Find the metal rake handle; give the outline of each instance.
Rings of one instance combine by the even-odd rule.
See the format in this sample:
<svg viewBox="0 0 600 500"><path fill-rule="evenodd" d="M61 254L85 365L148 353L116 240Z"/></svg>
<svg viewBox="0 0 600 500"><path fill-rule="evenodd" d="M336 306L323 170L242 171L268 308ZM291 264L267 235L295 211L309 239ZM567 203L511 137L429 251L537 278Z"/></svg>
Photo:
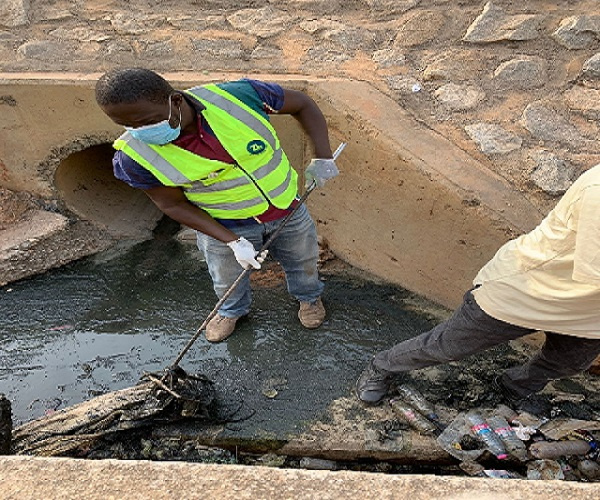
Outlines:
<svg viewBox="0 0 600 500"><path fill-rule="evenodd" d="M188 351L199 337L210 321L217 313L219 309L240 283L252 269L244 269L228 289L219 300L203 322L172 364L170 369L175 369ZM313 181L299 200L295 207L290 211L270 237L262 246L258 252L259 253L267 249L285 226L298 209L305 201L316 186L316 181ZM346 142L342 142L332 155L335 161L346 146Z"/></svg>

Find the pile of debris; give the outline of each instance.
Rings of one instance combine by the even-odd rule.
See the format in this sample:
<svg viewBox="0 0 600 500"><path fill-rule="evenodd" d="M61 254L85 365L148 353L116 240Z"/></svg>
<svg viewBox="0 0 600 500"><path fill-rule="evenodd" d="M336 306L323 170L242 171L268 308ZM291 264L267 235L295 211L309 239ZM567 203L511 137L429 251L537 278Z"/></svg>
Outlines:
<svg viewBox="0 0 600 500"><path fill-rule="evenodd" d="M89 451L102 444L106 439L113 440L135 429L148 428L162 422L171 422L183 419L212 420L215 414L215 394L212 381L203 376L187 374L180 367L175 370L165 370L165 374L146 374L136 386L105 394L69 408L52 413L18 427L12 433L12 441L8 445L13 453L43 456L73 456L86 457Z"/></svg>
<svg viewBox="0 0 600 500"><path fill-rule="evenodd" d="M298 454L286 456L284 449L262 456L244 457L226 449L215 448L176 431L153 434L153 429L180 421L194 421L194 427L225 423L222 410L211 381L203 377L189 375L181 370L181 377L176 370L167 372L173 379L157 374L146 374L147 380L131 388L109 393L25 424L12 431L12 449L10 442L10 404L0 404L0 415L5 417L0 428L0 452L46 456L69 456L73 457L203 461L219 463L249 463L281 467L322 468L336 470L349 467L358 470L367 470L359 463L340 463L306 456L303 460ZM457 460L451 468L457 472L480 477L583 481L600 481L600 444L600 421L564 417L560 412L544 418L523 411L517 412L502 404L474 409L446 411L441 405L438 409L411 384L405 383L397 387L393 397L387 404L394 417L392 431L412 429L433 445L437 444L439 453ZM380 472L396 472L402 469L401 461L397 467L392 455L387 463L379 463L373 470Z"/></svg>
<svg viewBox="0 0 600 500"><path fill-rule="evenodd" d="M581 481L600 481L600 465L598 461L600 454L600 421L565 418L541 418L527 412L517 412L502 404L492 408L481 408L459 413L447 426L440 420L433 405L414 387L406 384L397 387L398 397L388 401L398 419L423 434L435 435L438 444L449 454L460 461L460 468L469 475L502 478L553 479Z"/></svg>

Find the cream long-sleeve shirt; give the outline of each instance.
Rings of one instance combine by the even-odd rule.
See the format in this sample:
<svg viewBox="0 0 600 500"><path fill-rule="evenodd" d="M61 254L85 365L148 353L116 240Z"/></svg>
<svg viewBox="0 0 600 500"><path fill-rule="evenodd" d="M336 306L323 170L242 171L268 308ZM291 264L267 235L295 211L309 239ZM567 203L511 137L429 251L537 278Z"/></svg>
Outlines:
<svg viewBox="0 0 600 500"><path fill-rule="evenodd" d="M506 243L480 271L473 281L478 287L473 292L476 302L486 313L495 318L522 327L589 338L600 338L600 165L596 165L580 176L558 202L556 206L534 230Z"/></svg>

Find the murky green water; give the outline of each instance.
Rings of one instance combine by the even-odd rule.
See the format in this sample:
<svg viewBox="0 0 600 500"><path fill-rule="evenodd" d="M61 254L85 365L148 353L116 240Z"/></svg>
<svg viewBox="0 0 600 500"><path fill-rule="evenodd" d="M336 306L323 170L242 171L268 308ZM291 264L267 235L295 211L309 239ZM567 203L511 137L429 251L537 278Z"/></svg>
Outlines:
<svg viewBox="0 0 600 500"><path fill-rule="evenodd" d="M103 393L135 384L144 371L158 371L171 363L216 303L210 279L195 247L167 239L157 239L136 245L126 251L100 254L49 273L0 288L0 391L12 401L15 425ZM415 297L398 288L378 285L352 277L325 275L327 286L324 296L329 318L319 330L304 330L297 321L297 304L282 287L255 290L253 312L228 341L211 345L201 336L180 364L190 372L203 373L213 379L221 393L257 411L252 424L276 429L286 413L293 412L295 419L309 418L335 398L350 393L357 375L374 352L430 327L435 321L409 307Z"/></svg>

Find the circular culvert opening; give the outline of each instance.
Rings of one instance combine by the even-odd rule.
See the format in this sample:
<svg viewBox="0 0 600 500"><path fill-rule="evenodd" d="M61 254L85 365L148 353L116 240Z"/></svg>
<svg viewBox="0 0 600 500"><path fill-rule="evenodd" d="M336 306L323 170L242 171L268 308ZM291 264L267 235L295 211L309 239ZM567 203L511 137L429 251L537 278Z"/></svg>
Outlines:
<svg viewBox="0 0 600 500"><path fill-rule="evenodd" d="M133 188L115 178L112 171L112 158L115 151L110 144L99 144L71 154L60 163L55 174L55 185L62 200L71 211L81 218L103 227L119 237L148 237L162 216L162 214L142 191Z"/></svg>

